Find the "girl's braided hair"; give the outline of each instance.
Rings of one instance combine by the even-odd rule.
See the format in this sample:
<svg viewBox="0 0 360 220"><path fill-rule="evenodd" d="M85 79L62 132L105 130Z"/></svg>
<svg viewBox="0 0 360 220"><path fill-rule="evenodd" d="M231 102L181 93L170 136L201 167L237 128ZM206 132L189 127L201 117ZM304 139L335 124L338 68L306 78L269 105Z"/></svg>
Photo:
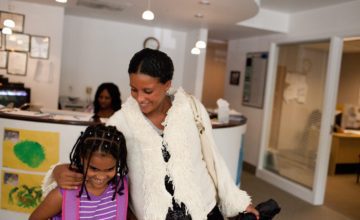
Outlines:
<svg viewBox="0 0 360 220"><path fill-rule="evenodd" d="M114 200L117 192L119 195L123 195L124 185L124 178L128 172L128 168L126 162L127 152L125 139L122 133L113 126L107 126L100 124L87 127L85 131L81 133L81 134L71 151L70 156L70 169L76 170L77 172L81 172L84 176L82 185L78 196L80 197L84 190L86 191L88 199L91 199L86 188L85 181L89 165L90 160L94 152L98 152L111 155L115 158L116 162L116 174L114 178L110 182L115 186L115 190L112 199ZM87 166L84 166L83 162L86 157L88 162ZM85 171L84 167L88 167Z"/></svg>

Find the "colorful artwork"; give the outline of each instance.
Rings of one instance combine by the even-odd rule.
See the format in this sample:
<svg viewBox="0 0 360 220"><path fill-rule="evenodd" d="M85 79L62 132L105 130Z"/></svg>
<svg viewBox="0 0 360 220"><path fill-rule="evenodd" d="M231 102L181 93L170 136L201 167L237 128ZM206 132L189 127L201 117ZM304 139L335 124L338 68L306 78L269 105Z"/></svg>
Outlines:
<svg viewBox="0 0 360 220"><path fill-rule="evenodd" d="M35 168L39 167L41 163L45 160L45 153L44 149L41 144L37 143L39 142L30 141L24 140L26 141L21 141L16 144L15 145L13 151L17 158L30 167Z"/></svg>
<svg viewBox="0 0 360 220"><path fill-rule="evenodd" d="M16 173L12 172L2 171L2 179L1 208L4 209L14 211L30 213L34 210L41 201L42 194L41 187L41 182L44 176L33 174L24 174Z"/></svg>
<svg viewBox="0 0 360 220"><path fill-rule="evenodd" d="M3 147L3 167L11 168L29 171L46 172L52 164L57 163L59 159L59 134L55 132L49 132L17 129L5 128L4 134Z"/></svg>

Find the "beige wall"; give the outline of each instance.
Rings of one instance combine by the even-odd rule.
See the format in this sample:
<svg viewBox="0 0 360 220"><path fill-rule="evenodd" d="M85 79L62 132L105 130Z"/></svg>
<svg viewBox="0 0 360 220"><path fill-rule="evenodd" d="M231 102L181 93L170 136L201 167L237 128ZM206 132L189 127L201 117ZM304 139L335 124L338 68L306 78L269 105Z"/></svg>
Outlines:
<svg viewBox="0 0 360 220"><path fill-rule="evenodd" d="M341 105L348 104L356 105L360 105L360 62L359 64L360 57L360 53L345 53L343 55L341 69L339 85L337 103Z"/></svg>
<svg viewBox="0 0 360 220"><path fill-rule="evenodd" d="M202 102L206 107L211 108L215 108L217 99L223 98L224 94L224 85L227 81L225 79L226 68L226 64L227 44L223 43L219 44L220 43L213 43L209 42L207 46L206 55L203 90L202 91Z"/></svg>

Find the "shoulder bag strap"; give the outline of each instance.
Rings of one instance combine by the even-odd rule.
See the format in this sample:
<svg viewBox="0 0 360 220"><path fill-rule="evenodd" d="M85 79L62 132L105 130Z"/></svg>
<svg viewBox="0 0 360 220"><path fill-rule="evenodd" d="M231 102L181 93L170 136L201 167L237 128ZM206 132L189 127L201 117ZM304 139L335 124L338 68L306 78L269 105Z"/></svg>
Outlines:
<svg viewBox="0 0 360 220"><path fill-rule="evenodd" d="M124 188L123 193L124 194L120 196L117 192L116 195L117 213L117 215L116 220L126 220L127 218L128 200L128 184L126 175L123 179Z"/></svg>
<svg viewBox="0 0 360 220"><path fill-rule="evenodd" d="M65 190L63 191L62 206L62 220L64 220L79 219L79 218L80 198L77 196L79 192L79 190Z"/></svg>
<svg viewBox="0 0 360 220"><path fill-rule="evenodd" d="M193 113L194 117L199 133L199 135L201 143L201 147L204 161L205 161L207 169L211 177L213 182L216 189L218 188L218 184L216 172L213 155L210 144L211 144L209 140L207 138L205 132L205 128L202 122L198 107L196 103L195 99L196 98L191 95L189 95L190 103Z"/></svg>

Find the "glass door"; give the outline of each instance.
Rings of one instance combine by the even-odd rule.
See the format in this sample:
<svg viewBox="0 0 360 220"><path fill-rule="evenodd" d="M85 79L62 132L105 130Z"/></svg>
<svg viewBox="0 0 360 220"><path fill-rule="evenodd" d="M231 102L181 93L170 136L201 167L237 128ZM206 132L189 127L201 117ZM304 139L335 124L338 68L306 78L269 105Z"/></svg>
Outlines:
<svg viewBox="0 0 360 220"><path fill-rule="evenodd" d="M269 64L269 80L267 84L267 93L265 107L264 125L259 163L257 175L301 198L314 204L321 204L323 199L325 186L331 136L331 126L335 108L336 96L332 94L337 91L342 43L341 39L335 38L333 39L310 42L285 43L272 46Z"/></svg>

